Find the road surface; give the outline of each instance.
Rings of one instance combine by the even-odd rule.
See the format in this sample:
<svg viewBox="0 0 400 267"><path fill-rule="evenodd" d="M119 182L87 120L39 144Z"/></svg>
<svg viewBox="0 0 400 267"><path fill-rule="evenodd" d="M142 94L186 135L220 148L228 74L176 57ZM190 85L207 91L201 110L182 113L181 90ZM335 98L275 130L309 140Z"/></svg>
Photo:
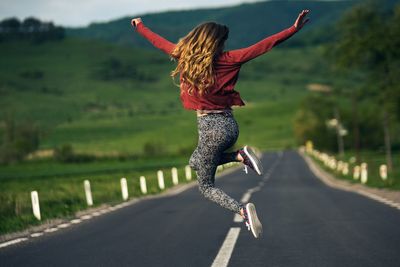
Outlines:
<svg viewBox="0 0 400 267"><path fill-rule="evenodd" d="M302 158L294 151L263 154L263 162L265 175L261 177L251 173L247 175L240 169L217 180L217 186L239 200L247 197L256 205L259 216L264 226L264 233L261 239L254 239L241 222L235 222L233 214L204 199L196 186L177 195L143 201L69 227L65 229L0 249L0 266L195 266L349 266L400 266L400 211L357 194L327 187L314 176Z"/></svg>

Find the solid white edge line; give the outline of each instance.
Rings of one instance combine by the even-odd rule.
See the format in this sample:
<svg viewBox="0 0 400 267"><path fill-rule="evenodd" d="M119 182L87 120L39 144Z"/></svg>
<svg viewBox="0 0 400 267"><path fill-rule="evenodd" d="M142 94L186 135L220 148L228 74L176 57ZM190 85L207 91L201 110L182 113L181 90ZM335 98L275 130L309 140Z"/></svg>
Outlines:
<svg viewBox="0 0 400 267"><path fill-rule="evenodd" d="M227 267L230 259L235 245L241 229L240 227L234 227L229 229L229 231L218 253L211 266L212 267Z"/></svg>
<svg viewBox="0 0 400 267"><path fill-rule="evenodd" d="M16 244L27 240L27 238L20 238L16 239L2 243L0 244L0 248L6 247L10 245Z"/></svg>

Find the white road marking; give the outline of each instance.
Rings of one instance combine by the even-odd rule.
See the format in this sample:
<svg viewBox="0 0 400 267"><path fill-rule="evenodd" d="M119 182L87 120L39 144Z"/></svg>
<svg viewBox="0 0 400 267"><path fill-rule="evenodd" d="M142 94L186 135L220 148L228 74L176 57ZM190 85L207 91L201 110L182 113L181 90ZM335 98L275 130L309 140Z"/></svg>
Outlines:
<svg viewBox="0 0 400 267"><path fill-rule="evenodd" d="M278 158L267 171L268 174L264 176L262 180L259 182L257 186L249 189L245 192L240 201L241 203L245 203L249 201L251 197L252 193L262 190L260 189L265 185L265 181L267 181L277 165L280 159L281 158ZM233 220L236 223L241 223L243 222L243 218L238 214L235 214Z"/></svg>
<svg viewBox="0 0 400 267"><path fill-rule="evenodd" d="M44 232L49 233L54 232L60 230L57 228L47 228L49 229L45 229Z"/></svg>
<svg viewBox="0 0 400 267"><path fill-rule="evenodd" d="M37 232L39 233L34 233L29 236L33 237L38 237L43 235L43 233L41 232Z"/></svg>
<svg viewBox="0 0 400 267"><path fill-rule="evenodd" d="M248 202L251 196L251 193L247 191L243 196L240 201L242 202L240 203L244 203Z"/></svg>
<svg viewBox="0 0 400 267"><path fill-rule="evenodd" d="M238 214L235 214L234 218L234 222L239 223L243 222L243 217Z"/></svg>
<svg viewBox="0 0 400 267"><path fill-rule="evenodd" d="M58 228L66 228L70 226L70 224L68 223L64 223L59 225L58 224Z"/></svg>
<svg viewBox="0 0 400 267"><path fill-rule="evenodd" d="M73 224L77 224L81 222L81 220L79 219L73 219L75 220L71 220L72 225Z"/></svg>
<svg viewBox="0 0 400 267"><path fill-rule="evenodd" d="M212 267L227 267L230 259L235 245L240 232L241 228L237 227L232 227L229 231L218 253L211 266Z"/></svg>
<svg viewBox="0 0 400 267"><path fill-rule="evenodd" d="M87 220L92 218L92 216L90 215L85 215L79 218L82 220Z"/></svg>
<svg viewBox="0 0 400 267"><path fill-rule="evenodd" d="M11 245L22 242L27 240L27 238L20 238L12 240L11 240L0 244L0 248L9 246L10 245Z"/></svg>

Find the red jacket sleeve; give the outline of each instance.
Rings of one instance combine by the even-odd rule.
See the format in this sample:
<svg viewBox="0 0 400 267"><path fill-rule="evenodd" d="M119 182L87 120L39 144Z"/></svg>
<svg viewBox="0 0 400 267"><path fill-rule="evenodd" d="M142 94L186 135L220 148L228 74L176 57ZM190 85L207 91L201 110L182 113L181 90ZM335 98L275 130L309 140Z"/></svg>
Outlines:
<svg viewBox="0 0 400 267"><path fill-rule="evenodd" d="M225 53L225 58L226 60L234 63L238 63L242 64L259 56L267 52L280 43L284 41L290 37L297 32L296 26L291 27L271 36L270 36L251 46L245 48L229 51Z"/></svg>
<svg viewBox="0 0 400 267"><path fill-rule="evenodd" d="M161 50L167 54L170 55L175 47L175 44L169 41L164 38L153 32L142 23L137 24L136 28L137 32L149 41L155 47Z"/></svg>

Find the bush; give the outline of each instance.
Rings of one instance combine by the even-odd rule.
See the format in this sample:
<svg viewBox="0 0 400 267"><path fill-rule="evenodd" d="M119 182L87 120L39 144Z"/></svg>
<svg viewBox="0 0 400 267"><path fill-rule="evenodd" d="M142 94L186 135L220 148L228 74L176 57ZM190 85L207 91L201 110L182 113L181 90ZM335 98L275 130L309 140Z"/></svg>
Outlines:
<svg viewBox="0 0 400 267"><path fill-rule="evenodd" d="M54 151L54 158L58 161L64 162L68 162L72 160L74 156L72 145L68 144L64 144L60 147L57 147Z"/></svg>
<svg viewBox="0 0 400 267"><path fill-rule="evenodd" d="M72 145L68 144L63 144L62 146L58 147L54 150L54 158L58 161L65 163L81 163L93 161L97 158L96 157L91 155L80 154L76 154L73 150L73 149Z"/></svg>
<svg viewBox="0 0 400 267"><path fill-rule="evenodd" d="M146 142L143 147L143 151L144 155L149 156L156 156L165 155L166 153L165 145L159 142L155 142L149 141L150 142Z"/></svg>
<svg viewBox="0 0 400 267"><path fill-rule="evenodd" d="M8 118L5 122L5 126L4 139L0 147L0 163L10 163L17 162L23 160L25 156L34 151L39 147L39 131L38 127L30 123L26 123L16 124L14 120Z"/></svg>

